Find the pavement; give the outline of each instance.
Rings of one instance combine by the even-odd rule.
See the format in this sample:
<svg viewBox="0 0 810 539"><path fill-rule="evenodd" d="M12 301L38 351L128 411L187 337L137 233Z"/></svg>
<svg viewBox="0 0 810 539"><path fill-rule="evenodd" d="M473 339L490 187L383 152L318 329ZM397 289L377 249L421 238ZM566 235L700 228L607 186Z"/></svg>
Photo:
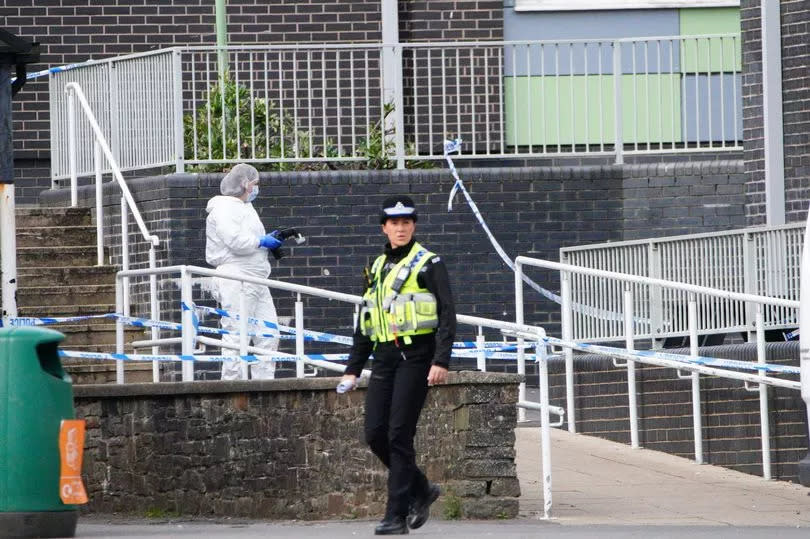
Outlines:
<svg viewBox="0 0 810 539"><path fill-rule="evenodd" d="M583 435L573 435L564 430L552 429L552 483L553 503L550 519L541 519L543 506L540 467L540 429L529 422L516 429L517 468L522 490L519 519L499 521L447 521L432 519L422 528L410 533L423 537L462 538L495 537L502 539L530 537L597 538L701 538L734 537L772 539L776 534L781 539L810 537L810 489L786 482L772 481L710 465L698 465L689 460L649 450L639 449ZM104 515L80 517L76 536L84 538L115 538L138 539L198 537L247 539L273 537L342 539L373 536L374 521L275 522L231 519L151 519Z"/></svg>

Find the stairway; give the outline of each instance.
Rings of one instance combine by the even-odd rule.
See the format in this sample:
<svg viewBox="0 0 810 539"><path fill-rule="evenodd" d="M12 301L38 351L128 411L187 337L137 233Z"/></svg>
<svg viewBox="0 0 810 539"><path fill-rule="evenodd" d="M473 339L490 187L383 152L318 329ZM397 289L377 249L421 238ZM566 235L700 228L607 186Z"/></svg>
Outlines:
<svg viewBox="0 0 810 539"><path fill-rule="evenodd" d="M16 209L18 285L17 294L18 316L23 317L63 317L102 314L115 312L115 274L117 270L114 266L96 266L96 229L92 223L90 210L85 208L53 208L21 209ZM101 318L69 324L59 324L48 326L65 334L66 338L60 346L63 350L96 352L115 352L116 325L113 320ZM64 358L63 364L72 377L75 384L115 382L115 361L106 361ZM141 362L125 362L125 381L130 382L148 382L152 380L151 363ZM144 338L143 328L125 327L125 342Z"/></svg>

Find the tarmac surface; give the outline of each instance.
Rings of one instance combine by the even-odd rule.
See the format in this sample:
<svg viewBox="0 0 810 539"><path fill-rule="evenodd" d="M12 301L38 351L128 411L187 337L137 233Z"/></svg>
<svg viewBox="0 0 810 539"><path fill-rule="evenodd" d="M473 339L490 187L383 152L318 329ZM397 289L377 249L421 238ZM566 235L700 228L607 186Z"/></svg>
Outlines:
<svg viewBox="0 0 810 539"><path fill-rule="evenodd" d="M552 429L552 483L553 503L550 520L541 519L543 506L540 467L539 428L529 423L516 429L517 468L522 490L520 518L501 521L447 521L434 519L410 534L425 537L462 538L495 537L503 539L529 537L600 538L640 537L649 538L675 538L688 536L692 539L727 537L762 538L810 538L810 489L786 482L772 481L710 465L698 465L689 460L649 450L639 449L557 429ZM215 519L173 520L94 515L80 517L76 537L137 539L198 537L247 539L273 537L342 539L373 536L374 521L275 522L234 519Z"/></svg>

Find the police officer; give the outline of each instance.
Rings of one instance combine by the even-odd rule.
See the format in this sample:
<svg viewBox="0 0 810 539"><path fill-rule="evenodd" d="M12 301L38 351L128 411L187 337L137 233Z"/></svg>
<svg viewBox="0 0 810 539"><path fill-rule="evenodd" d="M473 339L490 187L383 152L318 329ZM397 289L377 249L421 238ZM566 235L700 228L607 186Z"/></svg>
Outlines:
<svg viewBox="0 0 810 539"><path fill-rule="evenodd" d="M440 496L439 486L429 482L416 465L414 443L417 423L429 386L445 382L456 328L455 308L446 267L439 257L414 240L415 224L418 217L412 198L400 194L384 200L380 219L383 234L389 239L384 251L366 271L366 291L347 366L342 383L354 384L369 356L373 352L372 373L366 396L365 419L365 438L372 451L388 469L388 498L385 517L375 530L376 535L407 534L409 529L420 528L428 518L430 505Z"/></svg>

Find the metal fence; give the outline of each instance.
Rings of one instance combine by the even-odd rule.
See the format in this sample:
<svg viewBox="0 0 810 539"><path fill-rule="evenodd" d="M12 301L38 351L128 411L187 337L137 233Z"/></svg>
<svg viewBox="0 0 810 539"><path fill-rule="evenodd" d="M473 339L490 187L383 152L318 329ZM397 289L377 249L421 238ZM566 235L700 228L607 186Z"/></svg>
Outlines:
<svg viewBox="0 0 810 539"><path fill-rule="evenodd" d="M721 290L799 301L803 224L794 224L714 233L563 248L559 250L561 262L577 266L687 283ZM622 312L624 284L590 275L573 274L571 278L572 300L576 307L573 312L573 339L580 341L606 341L623 339L622 317L609 315ZM688 335L687 294L678 290L632 284L636 322L636 333L639 338L662 338ZM724 333L736 331L754 332L755 314L751 306L732 299L698 295L697 306L701 334ZM765 305L763 314L766 327L772 329L796 327L798 323L797 311L776 305Z"/></svg>
<svg viewBox="0 0 810 539"><path fill-rule="evenodd" d="M227 164L239 161L274 163L370 162L371 166L403 166L410 161L441 158L444 139L461 137L465 158L522 158L560 156L612 156L621 163L625 154L741 150L742 110L740 39L735 35L606 40L409 43L405 44L293 45L210 47L183 47L95 62L51 75L53 178L66 177L64 85L78 81L86 92L125 170L172 163L181 171L185 165ZM80 174L93 170L89 148L79 164Z"/></svg>
<svg viewBox="0 0 810 539"><path fill-rule="evenodd" d="M176 162L175 119L180 111L176 108L174 78L175 53L171 49L156 52L127 56L94 62L77 68L50 74L49 82L51 131L51 161L53 188L57 187L56 180L70 178L69 129L67 83L76 82L84 91L91 108L121 170L125 171L169 165ZM92 127L82 115L76 122L76 171L81 176L95 174Z"/></svg>

